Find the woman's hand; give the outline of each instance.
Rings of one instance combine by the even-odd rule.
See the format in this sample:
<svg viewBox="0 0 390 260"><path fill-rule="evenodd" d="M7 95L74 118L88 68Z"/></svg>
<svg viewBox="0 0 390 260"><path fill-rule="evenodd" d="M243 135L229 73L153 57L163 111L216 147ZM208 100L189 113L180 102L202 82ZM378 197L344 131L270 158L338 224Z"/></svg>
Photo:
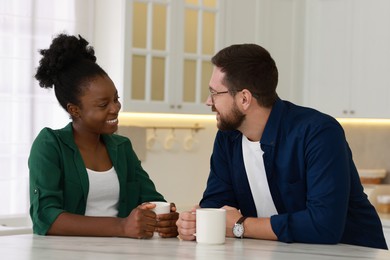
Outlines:
<svg viewBox="0 0 390 260"><path fill-rule="evenodd" d="M177 237L178 233L176 222L179 216L179 215L176 211L176 207L174 203L171 203L171 212L167 214L161 214L157 215L156 219L157 221L157 225L155 231L156 232L158 232L161 237L166 238L173 237Z"/></svg>
<svg viewBox="0 0 390 260"><path fill-rule="evenodd" d="M122 221L122 227L124 231L124 236L127 237L142 239L145 238L152 238L157 225L156 214L150 209L155 206L152 204L143 204L132 210L128 217L124 218Z"/></svg>

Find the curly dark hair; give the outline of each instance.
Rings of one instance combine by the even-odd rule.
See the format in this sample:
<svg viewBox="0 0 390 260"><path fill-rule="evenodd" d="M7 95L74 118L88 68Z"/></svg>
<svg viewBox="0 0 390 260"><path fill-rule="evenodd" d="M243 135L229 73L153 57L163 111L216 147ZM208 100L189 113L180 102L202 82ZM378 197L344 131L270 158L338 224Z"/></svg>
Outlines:
<svg viewBox="0 0 390 260"><path fill-rule="evenodd" d="M265 107L271 107L278 97L276 90L278 79L278 71L275 62L268 51L259 45L253 44L236 44L225 48L219 51L211 60L212 64L221 69L221 71L225 73L224 84L228 87L230 94L235 95L239 90L248 89L256 99L259 105Z"/></svg>
<svg viewBox="0 0 390 260"><path fill-rule="evenodd" d="M77 105L81 106L79 98L85 88L88 87L89 82L97 76L107 76L107 73L96 63L96 59L93 47L88 45L89 43L79 35L78 37L62 34L60 34L53 39L49 49L38 50L42 57L39 63L35 77L39 81L39 85L43 88L54 88L55 94L61 106L67 111L67 104L71 103Z"/></svg>

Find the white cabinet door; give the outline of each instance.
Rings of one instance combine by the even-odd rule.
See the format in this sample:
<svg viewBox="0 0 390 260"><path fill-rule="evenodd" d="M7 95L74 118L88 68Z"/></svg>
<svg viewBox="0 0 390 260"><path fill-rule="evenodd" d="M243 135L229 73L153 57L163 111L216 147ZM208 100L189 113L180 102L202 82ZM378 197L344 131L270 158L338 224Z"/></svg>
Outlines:
<svg viewBox="0 0 390 260"><path fill-rule="evenodd" d="M204 104L209 94L208 85L212 70L210 59L220 47L221 13L223 1L217 0L208 1L186 0L165 1L149 0L126 1L125 44L125 72L123 105L126 112L155 112L178 113L210 113L211 109Z"/></svg>
<svg viewBox="0 0 390 260"><path fill-rule="evenodd" d="M307 3L307 7L305 64L305 79L304 83L305 91L305 105L315 108L335 116L340 116L344 110L349 110L349 75L350 73L348 63L350 55L349 40L349 18L347 14L348 7L344 1L320 1L314 0Z"/></svg>
<svg viewBox="0 0 390 260"><path fill-rule="evenodd" d="M356 116L390 118L390 14L390 1L386 0L377 0L373 1L361 0L354 0L352 7L352 35L351 46L352 50L351 63L352 72L350 82L351 89L353 89L350 94L351 98L350 106L355 110Z"/></svg>
<svg viewBox="0 0 390 260"><path fill-rule="evenodd" d="M306 39L304 80L305 96L305 104L336 117L343 117L376 118L380 117L389 118L390 114L389 104L390 98L390 80L388 76L390 65L390 15L390 1L380 0L371 1L363 0L341 0L337 1L313 0L307 2Z"/></svg>
<svg viewBox="0 0 390 260"><path fill-rule="evenodd" d="M248 43L256 43L267 49L275 61L279 72L279 79L277 88L277 92L280 97L298 104L302 104L303 96L302 78L303 42L305 1L299 0L291 0L287 1L283 0L224 0L226 9L225 18L225 45Z"/></svg>

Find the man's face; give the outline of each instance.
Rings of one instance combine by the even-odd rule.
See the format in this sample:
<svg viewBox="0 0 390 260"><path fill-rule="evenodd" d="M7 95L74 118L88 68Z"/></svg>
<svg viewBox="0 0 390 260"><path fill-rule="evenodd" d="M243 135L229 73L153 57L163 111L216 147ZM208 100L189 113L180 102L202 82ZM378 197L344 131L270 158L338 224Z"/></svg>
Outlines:
<svg viewBox="0 0 390 260"><path fill-rule="evenodd" d="M225 74L220 68L214 67L212 75L210 81L209 86L210 94L206 102L206 105L211 106L212 111L216 112L217 126L220 130L235 130L239 128L245 119L245 114L242 113L237 105L235 98L229 91L228 93L228 89L223 83L223 81Z"/></svg>

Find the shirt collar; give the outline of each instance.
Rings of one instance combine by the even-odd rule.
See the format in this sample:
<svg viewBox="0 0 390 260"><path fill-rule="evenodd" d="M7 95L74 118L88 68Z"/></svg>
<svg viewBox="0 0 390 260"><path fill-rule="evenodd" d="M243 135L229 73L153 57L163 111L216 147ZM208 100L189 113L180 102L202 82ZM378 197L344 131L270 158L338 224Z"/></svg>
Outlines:
<svg viewBox="0 0 390 260"><path fill-rule="evenodd" d="M74 138L73 131L72 122L70 122L63 128L58 131L58 135L62 141L74 150L78 149L75 143ZM107 148L112 149L114 149L115 145L114 146L114 141L111 135L102 134L103 141L105 142Z"/></svg>
<svg viewBox="0 0 390 260"><path fill-rule="evenodd" d="M267 122L263 133L261 139L261 143L266 145L275 146L282 116L283 112L285 108L285 104L283 102L279 97L274 104Z"/></svg>

